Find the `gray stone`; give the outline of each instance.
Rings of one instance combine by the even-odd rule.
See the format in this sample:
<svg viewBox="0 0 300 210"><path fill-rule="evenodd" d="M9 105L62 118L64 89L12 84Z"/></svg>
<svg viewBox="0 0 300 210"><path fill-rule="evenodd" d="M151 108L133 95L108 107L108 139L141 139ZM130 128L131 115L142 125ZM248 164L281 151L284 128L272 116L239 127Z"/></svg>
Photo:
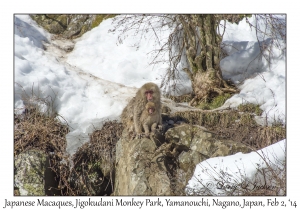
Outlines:
<svg viewBox="0 0 300 210"><path fill-rule="evenodd" d="M24 195L41 196L46 195L45 190L45 174L46 168L48 164L48 156L44 152L36 150L30 150L16 156L15 159L15 187L19 188L20 195Z"/></svg>
<svg viewBox="0 0 300 210"><path fill-rule="evenodd" d="M116 148L116 167L115 186L114 195L120 196L121 195L170 195L170 182L167 173L166 168L163 161L162 154L156 152L157 148L156 144L154 140L146 138L129 140L128 135L125 130L121 138L117 143Z"/></svg>
<svg viewBox="0 0 300 210"><path fill-rule="evenodd" d="M206 159L213 157L230 155L239 152L250 152L251 149L240 143L229 140L218 139L214 134L208 131L204 127L193 125L183 124L168 130L165 134L165 142L161 144L156 144L155 137L129 140L127 132L124 131L121 138L116 145L116 165L115 188L114 195L120 196L121 195L184 195L184 189L193 174L195 168L198 163Z"/></svg>

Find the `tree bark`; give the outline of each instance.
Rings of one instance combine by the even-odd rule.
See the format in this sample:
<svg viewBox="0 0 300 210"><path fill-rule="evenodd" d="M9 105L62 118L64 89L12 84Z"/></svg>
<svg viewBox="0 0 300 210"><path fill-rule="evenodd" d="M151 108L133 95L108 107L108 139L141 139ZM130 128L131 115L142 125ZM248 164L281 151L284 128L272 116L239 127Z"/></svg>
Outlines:
<svg viewBox="0 0 300 210"><path fill-rule="evenodd" d="M220 60L220 45L223 37L217 32L217 28L219 25L221 19L217 16L204 14L205 15L194 14L196 15L179 15L179 20L183 27L184 33L184 42L189 68L190 69L185 68L184 71L188 74L191 79L195 98L190 102L191 106L196 101L206 100L213 92L219 95L225 92L235 92L234 88L229 88L225 81L223 80L219 64Z"/></svg>

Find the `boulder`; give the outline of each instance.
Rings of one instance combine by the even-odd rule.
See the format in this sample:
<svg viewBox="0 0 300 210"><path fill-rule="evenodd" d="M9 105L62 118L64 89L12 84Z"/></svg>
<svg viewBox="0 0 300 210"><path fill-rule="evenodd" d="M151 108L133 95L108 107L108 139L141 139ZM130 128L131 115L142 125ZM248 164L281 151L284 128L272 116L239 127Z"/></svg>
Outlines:
<svg viewBox="0 0 300 210"><path fill-rule="evenodd" d="M180 150L178 157L178 163L177 174L180 175L181 179L177 181L176 185L180 188L185 187L189 180L192 176L195 168L197 164L209 158L221 156L225 156L232 155L239 152L248 153L252 151L252 149L244 144L228 139L220 139L213 133L201 126L185 124L183 124L176 127L170 129L166 132L165 137L167 142L171 142L175 144Z"/></svg>
<svg viewBox="0 0 300 210"><path fill-rule="evenodd" d="M157 151L157 145L155 141L156 138L151 137L151 139L147 138L143 138L139 139L138 138L132 139L128 138L128 133L124 130L121 139L117 142L116 149L116 169L115 184L114 195L120 196L121 195L171 195L170 186L170 181L167 173L167 169L165 163L164 156L161 152Z"/></svg>
<svg viewBox="0 0 300 210"><path fill-rule="evenodd" d="M250 148L240 143L229 140L218 139L214 133L207 131L204 127L186 124L182 124L169 129L165 134L165 139L159 141L155 141L159 134L155 134L150 138L134 139L130 139L127 132L124 130L122 136L116 146L116 169L114 195L118 196L123 195L141 195L145 196L152 195L158 196L167 195L184 195L184 191L185 187L192 176L195 168L198 163L206 159L213 157L230 155L239 152L247 153L251 151Z"/></svg>
<svg viewBox="0 0 300 210"><path fill-rule="evenodd" d="M57 14L32 14L31 17L34 20L41 26L49 32L53 34L61 35L63 38L67 38L67 39L80 37L82 35L86 32L97 26L105 19L113 17L114 15L101 14L97 15L79 14L69 15L63 14L65 15Z"/></svg>
<svg viewBox="0 0 300 210"><path fill-rule="evenodd" d="M19 190L19 195L23 195L30 196L28 195L36 196L53 195L56 193L54 189L52 191L51 187L57 188L57 184L55 180L55 175L49 167L49 157L45 152L38 150L32 149L34 150L29 150L22 153L16 156L14 164L15 168L15 175L14 173L15 180L14 184L15 188Z"/></svg>

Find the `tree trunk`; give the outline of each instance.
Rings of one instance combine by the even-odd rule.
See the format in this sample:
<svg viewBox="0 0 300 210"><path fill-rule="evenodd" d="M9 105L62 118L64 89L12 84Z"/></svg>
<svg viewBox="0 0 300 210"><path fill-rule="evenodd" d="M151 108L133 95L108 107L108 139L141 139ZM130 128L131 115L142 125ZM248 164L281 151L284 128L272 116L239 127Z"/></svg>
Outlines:
<svg viewBox="0 0 300 210"><path fill-rule="evenodd" d="M197 14L195 15L180 15L179 20L183 26L184 32L184 42L187 58L189 65L189 69L184 69L189 76L192 82L193 89L195 96L190 103L190 105L200 101L205 100L213 93L219 95L225 92L235 92L234 88L230 88L222 78L221 71L219 66L220 60L220 45L222 40L222 36L217 31L220 21L216 15L201 15Z"/></svg>

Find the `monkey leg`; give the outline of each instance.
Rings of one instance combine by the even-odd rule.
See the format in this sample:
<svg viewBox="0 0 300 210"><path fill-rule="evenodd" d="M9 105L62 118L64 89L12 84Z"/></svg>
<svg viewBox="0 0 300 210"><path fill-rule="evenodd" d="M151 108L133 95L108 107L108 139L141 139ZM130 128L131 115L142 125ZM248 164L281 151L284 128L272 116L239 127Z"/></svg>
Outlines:
<svg viewBox="0 0 300 210"><path fill-rule="evenodd" d="M154 132L155 132L157 125L157 123L153 123L151 127L151 131Z"/></svg>

